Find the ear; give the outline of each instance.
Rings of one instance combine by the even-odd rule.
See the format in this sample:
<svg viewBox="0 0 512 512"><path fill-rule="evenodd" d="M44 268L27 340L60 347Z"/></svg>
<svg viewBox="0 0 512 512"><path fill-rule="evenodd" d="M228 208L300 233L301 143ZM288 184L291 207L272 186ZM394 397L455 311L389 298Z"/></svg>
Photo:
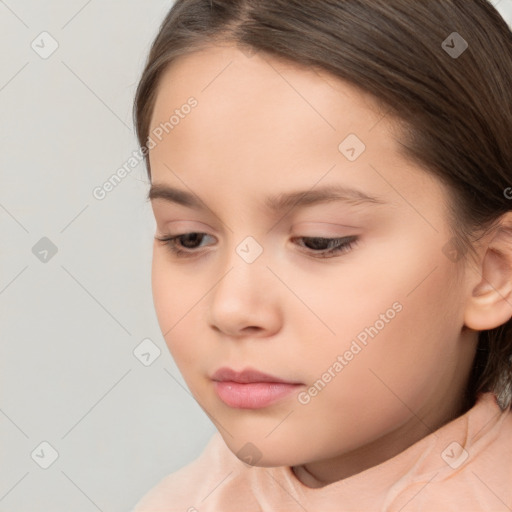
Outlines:
<svg viewBox="0 0 512 512"><path fill-rule="evenodd" d="M508 212L486 238L475 270L475 278L472 284L464 316L465 326L478 331L493 329L506 323L512 316L512 212Z"/></svg>

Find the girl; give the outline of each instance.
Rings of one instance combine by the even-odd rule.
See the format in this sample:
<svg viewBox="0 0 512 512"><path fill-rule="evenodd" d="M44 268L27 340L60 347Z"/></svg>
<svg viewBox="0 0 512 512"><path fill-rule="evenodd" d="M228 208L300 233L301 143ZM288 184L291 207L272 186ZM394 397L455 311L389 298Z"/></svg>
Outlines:
<svg viewBox="0 0 512 512"><path fill-rule="evenodd" d="M136 504L136 512L179 511L504 511L512 509L512 210L512 32L498 12L486 0L310 0L177 0L159 30L138 87L133 112L151 183L149 195L156 222L152 272L153 297L161 331L191 393L218 429L198 459L164 479Z"/></svg>

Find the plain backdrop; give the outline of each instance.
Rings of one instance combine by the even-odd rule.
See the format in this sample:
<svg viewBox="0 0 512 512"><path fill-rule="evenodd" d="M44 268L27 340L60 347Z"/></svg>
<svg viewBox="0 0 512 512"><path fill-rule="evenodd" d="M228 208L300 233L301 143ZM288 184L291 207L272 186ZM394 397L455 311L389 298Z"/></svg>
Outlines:
<svg viewBox="0 0 512 512"><path fill-rule="evenodd" d="M1 45L0 88L0 248L0 440L2 448L0 470L0 512L127 512L159 480L197 457L216 429L193 399L167 350L154 313L150 279L151 253L155 225L146 196L149 185L143 163L134 166L118 185L99 200L94 194L138 149L132 122L132 99L151 42L173 2L169 0L0 0L0 41ZM512 26L512 0L495 0L498 9Z"/></svg>

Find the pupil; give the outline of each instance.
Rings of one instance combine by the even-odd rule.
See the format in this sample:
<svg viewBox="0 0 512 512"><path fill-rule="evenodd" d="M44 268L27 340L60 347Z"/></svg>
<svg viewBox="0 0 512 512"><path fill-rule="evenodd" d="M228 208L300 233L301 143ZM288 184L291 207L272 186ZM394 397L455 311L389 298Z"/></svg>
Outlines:
<svg viewBox="0 0 512 512"><path fill-rule="evenodd" d="M187 241L191 239L189 238L192 238L192 245L194 245L194 238L195 238L201 235L198 233L190 233L192 234L188 234L184 236L185 243L182 245L184 245L188 248L191 248L187 246Z"/></svg>
<svg viewBox="0 0 512 512"><path fill-rule="evenodd" d="M311 238L305 240L309 240L309 245L312 245L311 249L325 249L326 240L322 238Z"/></svg>

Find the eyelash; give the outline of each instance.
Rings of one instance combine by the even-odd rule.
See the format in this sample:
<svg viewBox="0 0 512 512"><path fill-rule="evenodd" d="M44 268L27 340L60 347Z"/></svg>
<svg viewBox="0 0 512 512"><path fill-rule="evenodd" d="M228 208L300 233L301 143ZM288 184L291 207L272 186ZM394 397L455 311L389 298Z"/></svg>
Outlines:
<svg viewBox="0 0 512 512"><path fill-rule="evenodd" d="M328 250L317 251L311 250L318 255L312 255L316 258L329 258L341 254L347 253L352 250L359 240L357 236L349 236L347 237L332 238L316 237L297 237L295 238L310 240L320 240L330 244L338 242L338 245L333 248ZM189 232L181 235L169 236L165 235L163 238L155 237L155 238L168 248L173 255L180 258L194 257L198 252L193 249L183 250L176 246L176 241L189 235L206 235L206 233L194 232Z"/></svg>

